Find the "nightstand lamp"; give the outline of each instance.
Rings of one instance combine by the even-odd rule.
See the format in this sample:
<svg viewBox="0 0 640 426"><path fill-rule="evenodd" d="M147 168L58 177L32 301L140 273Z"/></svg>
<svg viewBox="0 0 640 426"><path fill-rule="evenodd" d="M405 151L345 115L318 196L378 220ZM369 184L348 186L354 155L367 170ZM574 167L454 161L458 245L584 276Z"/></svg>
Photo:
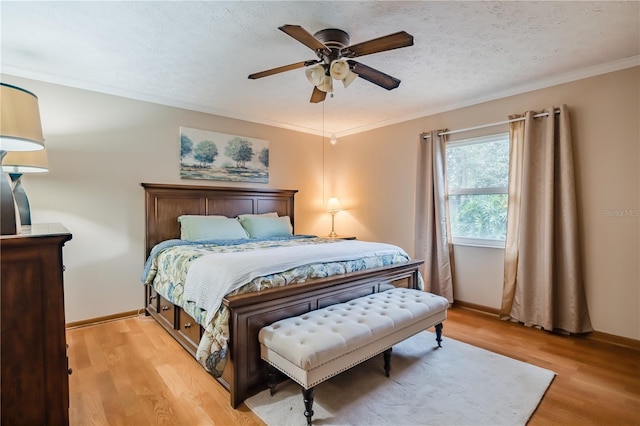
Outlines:
<svg viewBox="0 0 640 426"><path fill-rule="evenodd" d="M327 205L327 209L326 211L331 214L332 222L332 227L331 232L329 235L330 238L335 238L337 235L334 228L334 224L335 214L340 211L342 210L339 200L335 197L332 197L328 200Z"/></svg>
<svg viewBox="0 0 640 426"><path fill-rule="evenodd" d="M9 151L35 151L44 149L44 139L42 131L38 103L38 99L33 93L12 85L0 83L0 165ZM4 170L0 167L0 235L12 235L17 233L16 208L12 189L5 175Z"/></svg>
<svg viewBox="0 0 640 426"><path fill-rule="evenodd" d="M9 173L13 186L13 194L20 218L21 225L31 225L30 207L28 199L21 180L23 173L37 173L48 172L48 159L46 149L36 151L8 152L4 159L2 166L4 172Z"/></svg>

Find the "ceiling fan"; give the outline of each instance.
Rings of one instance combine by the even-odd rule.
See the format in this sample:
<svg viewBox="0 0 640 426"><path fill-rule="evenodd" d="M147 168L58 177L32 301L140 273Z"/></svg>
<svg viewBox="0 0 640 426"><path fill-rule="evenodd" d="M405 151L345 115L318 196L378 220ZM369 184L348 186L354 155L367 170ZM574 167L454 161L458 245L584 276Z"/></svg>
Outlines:
<svg viewBox="0 0 640 426"><path fill-rule="evenodd" d="M316 103L324 101L327 93L333 91L332 79L341 80L346 88L357 76L388 90L397 89L401 80L351 59L357 57L413 45L413 36L404 31L398 32L349 46L350 36L343 30L330 28L321 30L312 35L299 25L282 25L279 29L314 51L318 59L308 60L267 70L249 75L248 79L256 79L304 67L309 67L306 71L307 78L315 86L309 102Z"/></svg>

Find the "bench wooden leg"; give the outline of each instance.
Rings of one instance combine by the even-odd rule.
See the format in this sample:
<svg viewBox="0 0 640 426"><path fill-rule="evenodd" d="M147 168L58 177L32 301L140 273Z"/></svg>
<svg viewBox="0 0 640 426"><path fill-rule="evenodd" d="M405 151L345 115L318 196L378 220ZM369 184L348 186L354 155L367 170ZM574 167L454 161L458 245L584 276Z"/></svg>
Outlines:
<svg viewBox="0 0 640 426"><path fill-rule="evenodd" d="M270 394L272 397L275 393L275 389L277 380L277 369L270 364L265 362L268 375L268 386L270 390Z"/></svg>
<svg viewBox="0 0 640 426"><path fill-rule="evenodd" d="M442 340L442 331L443 327L442 323L438 323L440 324L435 325L436 336L436 340L438 344L438 347L442 348L441 344Z"/></svg>
<svg viewBox="0 0 640 426"><path fill-rule="evenodd" d="M390 371L391 367L390 363L391 359L392 348L389 348L383 352L384 362L384 368L386 377L390 377Z"/></svg>
<svg viewBox="0 0 640 426"><path fill-rule="evenodd" d="M312 417L314 413L312 409L314 398L314 388L312 387L308 389L302 388L303 402L304 400L305 410L304 414L307 420L307 425L310 426L312 423Z"/></svg>

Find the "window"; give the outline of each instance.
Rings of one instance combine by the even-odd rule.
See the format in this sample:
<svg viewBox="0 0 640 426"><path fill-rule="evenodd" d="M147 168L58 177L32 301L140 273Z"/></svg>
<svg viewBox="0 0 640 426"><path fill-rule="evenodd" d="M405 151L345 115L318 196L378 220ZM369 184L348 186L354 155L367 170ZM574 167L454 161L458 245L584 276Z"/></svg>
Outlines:
<svg viewBox="0 0 640 426"><path fill-rule="evenodd" d="M504 247L506 232L508 192L509 149L509 134L503 134L446 143L446 164L448 191L447 199L449 204L452 240L456 244Z"/></svg>

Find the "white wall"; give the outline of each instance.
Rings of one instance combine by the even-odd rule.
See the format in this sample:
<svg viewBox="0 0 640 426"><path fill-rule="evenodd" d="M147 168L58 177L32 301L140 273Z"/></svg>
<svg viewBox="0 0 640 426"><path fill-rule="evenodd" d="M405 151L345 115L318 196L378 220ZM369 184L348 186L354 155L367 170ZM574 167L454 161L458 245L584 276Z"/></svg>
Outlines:
<svg viewBox="0 0 640 426"><path fill-rule="evenodd" d="M455 245L453 249L453 255L455 264L454 277L454 291L455 299L483 307L499 310L501 304L504 263L504 249L498 248L489 248Z"/></svg>

